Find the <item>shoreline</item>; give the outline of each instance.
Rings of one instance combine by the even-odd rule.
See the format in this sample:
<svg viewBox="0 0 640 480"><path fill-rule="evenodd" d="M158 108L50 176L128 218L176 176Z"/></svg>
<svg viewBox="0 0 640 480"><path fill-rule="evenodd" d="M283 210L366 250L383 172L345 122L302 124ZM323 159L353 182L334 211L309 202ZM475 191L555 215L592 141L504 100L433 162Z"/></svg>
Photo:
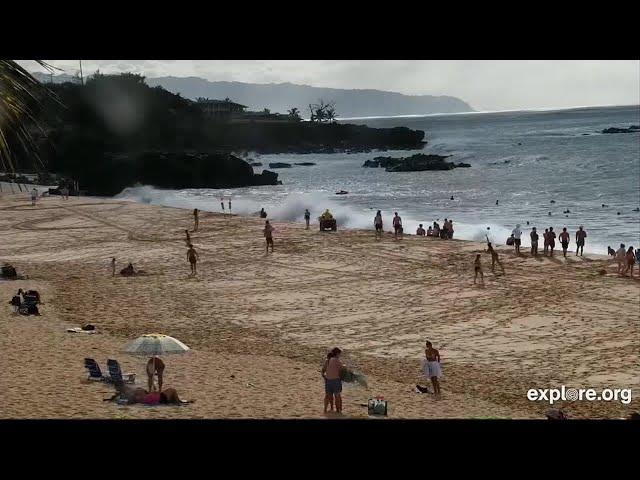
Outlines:
<svg viewBox="0 0 640 480"><path fill-rule="evenodd" d="M398 242L386 238L376 243L372 230L343 230L330 234L304 229L304 224L275 221L275 253L265 256L260 218L208 213L201 215L199 231L191 239L201 257L197 277L189 277L183 229L193 226L190 211L129 201L76 196L67 201L48 196L35 208L21 196L0 196L2 261L9 261L31 279L0 282L0 293L7 298L18 288L36 287L43 295L42 317L15 317L7 304L0 317L4 368L0 369L0 383L8 387L7 400L0 408L0 416L10 418L322 418L322 383L318 372L327 349L337 345L345 350L345 360L367 374L370 389L345 385L345 417L366 418L366 409L358 405L377 394L390 400L390 418L541 418L548 408L564 408L572 418L619 418L639 408L635 398L629 406L611 402L569 402L552 406L526 400L526 389L564 384L579 387L639 387L637 313L630 299L640 298L640 282L616 276L608 258L590 254L578 259L516 257L499 248L507 275L493 275L483 254L486 287L473 287L471 261L484 244L463 240L422 242L413 234ZM138 384L145 384L143 360L120 353L124 344L135 336L155 330L177 337L193 349L188 355L166 357L165 385L176 388L182 397L197 401L186 407L121 407L101 401L113 390L105 385L86 385L81 359L93 356L105 371L106 358L118 358L124 370L138 372ZM413 391L417 382L424 384L419 365L425 338L430 338L443 357L442 401ZM145 277L110 277L107 260L116 255L120 269L128 260L149 273ZM65 329L91 321L102 333L95 335L68 334ZM43 379L31 366L46 357L53 374ZM610 273L600 277L598 269L607 268Z"/></svg>

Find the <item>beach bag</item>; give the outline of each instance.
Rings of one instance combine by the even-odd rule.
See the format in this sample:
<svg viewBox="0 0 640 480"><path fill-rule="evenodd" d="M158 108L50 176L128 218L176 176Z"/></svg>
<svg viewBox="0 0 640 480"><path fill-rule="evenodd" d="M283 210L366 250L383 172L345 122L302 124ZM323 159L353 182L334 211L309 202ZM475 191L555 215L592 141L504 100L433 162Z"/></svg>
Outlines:
<svg viewBox="0 0 640 480"><path fill-rule="evenodd" d="M355 381L355 377L353 372L347 368L345 367L341 369L340 374L340 380L347 383L350 383Z"/></svg>
<svg viewBox="0 0 640 480"><path fill-rule="evenodd" d="M388 412L388 402L382 397L376 397L368 400L368 415L373 416L387 416Z"/></svg>
<svg viewBox="0 0 640 480"><path fill-rule="evenodd" d="M514 238L515 237L511 236L506 240L506 245L511 246L514 244Z"/></svg>

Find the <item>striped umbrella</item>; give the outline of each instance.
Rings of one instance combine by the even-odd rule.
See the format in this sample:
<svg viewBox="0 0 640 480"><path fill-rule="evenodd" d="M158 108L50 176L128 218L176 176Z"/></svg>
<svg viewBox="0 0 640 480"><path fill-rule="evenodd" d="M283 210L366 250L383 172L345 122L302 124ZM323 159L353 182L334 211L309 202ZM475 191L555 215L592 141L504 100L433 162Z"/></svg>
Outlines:
<svg viewBox="0 0 640 480"><path fill-rule="evenodd" d="M125 347L124 352L136 355L152 356L153 361L153 370L155 373L155 360L157 356L167 354L178 354L187 352L191 349L179 340L167 335L157 333L141 335L132 341Z"/></svg>

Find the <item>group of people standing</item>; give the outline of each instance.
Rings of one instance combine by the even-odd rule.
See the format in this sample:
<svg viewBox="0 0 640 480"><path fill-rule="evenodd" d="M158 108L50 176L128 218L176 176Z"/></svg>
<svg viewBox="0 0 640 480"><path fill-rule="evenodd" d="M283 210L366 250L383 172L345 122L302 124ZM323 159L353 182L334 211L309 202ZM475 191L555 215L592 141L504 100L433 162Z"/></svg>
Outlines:
<svg viewBox="0 0 640 480"><path fill-rule="evenodd" d="M552 227L544 229L543 237L544 256L548 255L552 257L556 244L556 237L559 240L562 247L564 258L566 256L570 241L570 235L564 226L558 238ZM523 232L519 223L513 230L507 244L512 244L517 255L520 255L521 240ZM576 249L576 256L582 256L587 234L582 225L575 233ZM530 233L531 245L531 256L538 256L538 251L539 235L536 227L533 227Z"/></svg>
<svg viewBox="0 0 640 480"><path fill-rule="evenodd" d="M636 262L636 261L640 262L640 249L635 249L635 253L632 245L625 249L625 244L620 244L620 248L616 251L615 255L615 259L618 264L618 274L625 276L629 273L630 278L633 278L633 268Z"/></svg>

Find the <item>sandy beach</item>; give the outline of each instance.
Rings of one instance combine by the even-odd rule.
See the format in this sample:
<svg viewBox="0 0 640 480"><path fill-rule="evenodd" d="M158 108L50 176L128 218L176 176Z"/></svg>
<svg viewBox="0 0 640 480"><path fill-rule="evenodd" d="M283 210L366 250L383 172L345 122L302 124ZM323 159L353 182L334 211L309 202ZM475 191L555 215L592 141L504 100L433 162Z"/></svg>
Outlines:
<svg viewBox="0 0 640 480"><path fill-rule="evenodd" d="M200 258L197 277L190 277L183 231L193 226L191 211L116 200L45 197L33 208L25 195L0 194L0 262L11 262L28 280L0 281L0 370L0 418L322 418L323 383L319 371L327 350L336 345L344 350L344 360L366 374L370 387L344 385L344 418L367 418L366 399L382 394L389 402L389 418L543 418L550 404L526 399L529 388L633 388L634 399L628 406L616 401L557 402L573 418L619 418L639 409L640 377L640 281L617 276L615 263L601 255L563 256L531 258L525 249L519 258L506 246L497 247L507 274L490 273L490 255L483 253L485 287L473 286L473 259L486 245L469 241L420 238L412 235L396 242L390 233L377 242L373 231L354 230L320 233L315 222L307 231L301 223L275 223L275 254L265 255L261 219L202 212L199 231L190 235ZM145 385L144 358L121 353L128 340L153 331L175 336L193 349L185 355L166 356L165 387L176 387L181 397L196 401L188 406L122 406L102 401L114 392L108 384L87 382L82 359L92 356L106 372L106 359L117 358L125 371L138 373L138 384ZM414 392L416 383L427 384L419 369L426 338L442 353L442 399ZM19 288L37 289L43 297L42 316L16 316L8 302ZM111 276L109 261L115 256L120 270L129 262L148 273L138 277ZM88 323L96 325L100 334L67 334L66 329Z"/></svg>

